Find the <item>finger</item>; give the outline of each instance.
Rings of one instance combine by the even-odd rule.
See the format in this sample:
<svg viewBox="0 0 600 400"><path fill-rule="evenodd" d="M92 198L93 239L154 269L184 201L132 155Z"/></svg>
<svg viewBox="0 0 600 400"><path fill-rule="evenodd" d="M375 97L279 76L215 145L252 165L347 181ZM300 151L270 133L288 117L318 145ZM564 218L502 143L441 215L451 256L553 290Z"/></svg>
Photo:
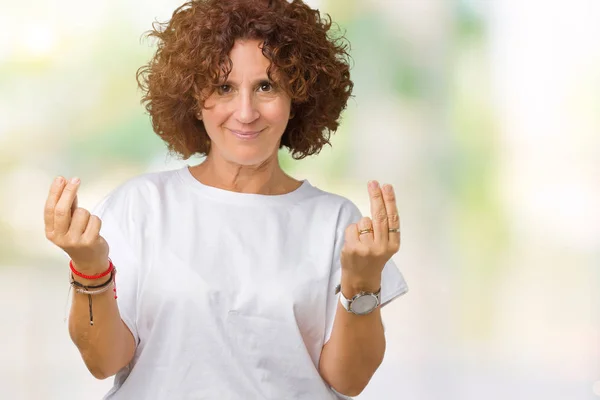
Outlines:
<svg viewBox="0 0 600 400"><path fill-rule="evenodd" d="M351 224L346 228L345 233L345 241L349 243L357 242L359 241L359 237L358 228L357 224Z"/></svg>
<svg viewBox="0 0 600 400"><path fill-rule="evenodd" d="M67 233L71 222L71 211L75 196L80 182L78 178L72 178L66 185L58 202L55 208L54 227L55 232L61 234Z"/></svg>
<svg viewBox="0 0 600 400"><path fill-rule="evenodd" d="M359 240L366 244L370 244L374 242L373 226L371 219L367 217L363 217L357 224L358 228Z"/></svg>
<svg viewBox="0 0 600 400"><path fill-rule="evenodd" d="M71 208L71 216L73 216L73 214L78 207L78 197L76 193L75 196L72 207Z"/></svg>
<svg viewBox="0 0 600 400"><path fill-rule="evenodd" d="M385 206L387 211L387 215L388 225L389 229L400 229L400 220L397 206L395 193L392 185L385 184L387 185L383 185L383 195ZM392 247L398 249L400 245L400 231L396 232L389 232L389 242Z"/></svg>
<svg viewBox="0 0 600 400"><path fill-rule="evenodd" d="M51 233L54 229L54 214L56 205L62 193L64 187L65 179L61 176L57 176L51 185L44 209L44 217L45 229L46 233Z"/></svg>
<svg viewBox="0 0 600 400"><path fill-rule="evenodd" d="M83 233L86 229L90 218L90 214L89 211L83 208L75 208L72 213L72 218L68 233L68 234L74 238L77 237L77 238L81 237Z"/></svg>
<svg viewBox="0 0 600 400"><path fill-rule="evenodd" d="M101 219L95 215L90 215L86 228L82 235L82 240L88 243L92 243L99 235L102 223Z"/></svg>
<svg viewBox="0 0 600 400"><path fill-rule="evenodd" d="M371 215L374 233L374 242L378 244L387 243L388 241L388 228L387 213L383 199L382 192L378 182L372 180L369 184L369 188L371 211Z"/></svg>

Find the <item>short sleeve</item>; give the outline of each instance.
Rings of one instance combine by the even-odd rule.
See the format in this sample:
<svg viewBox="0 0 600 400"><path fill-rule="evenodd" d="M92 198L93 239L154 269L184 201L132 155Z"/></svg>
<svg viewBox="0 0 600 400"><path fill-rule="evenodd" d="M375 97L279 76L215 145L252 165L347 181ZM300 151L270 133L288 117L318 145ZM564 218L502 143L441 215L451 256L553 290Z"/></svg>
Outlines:
<svg viewBox="0 0 600 400"><path fill-rule="evenodd" d="M334 290L341 280L341 262L340 260L341 252L344 242L344 235L346 227L352 223L358 222L362 217L362 215L357 207L352 203L348 201L341 210L336 231L336 237L332 269L329 282L327 297L326 328L324 342L325 344L330 338L337 309L338 297ZM391 258L386 264L382 272L381 293L381 307L383 307L409 290L402 274Z"/></svg>

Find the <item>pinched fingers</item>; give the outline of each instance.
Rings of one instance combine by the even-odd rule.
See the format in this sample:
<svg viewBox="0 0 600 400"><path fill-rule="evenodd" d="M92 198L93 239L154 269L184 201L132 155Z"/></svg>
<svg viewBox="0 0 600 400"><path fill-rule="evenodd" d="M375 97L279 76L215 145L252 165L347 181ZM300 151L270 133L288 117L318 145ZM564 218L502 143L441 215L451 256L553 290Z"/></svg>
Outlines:
<svg viewBox="0 0 600 400"><path fill-rule="evenodd" d="M73 214L78 207L78 197L76 193L71 209L72 210L71 214L71 217L73 217Z"/></svg>
<svg viewBox="0 0 600 400"><path fill-rule="evenodd" d="M74 239L82 236L88 225L90 218L90 212L83 208L77 208L72 212L71 223L68 232L68 236Z"/></svg>
<svg viewBox="0 0 600 400"><path fill-rule="evenodd" d="M377 181L371 181L369 184L369 192L371 211L371 216L374 233L374 242L381 245L386 244L388 240L388 225L387 212L381 189Z"/></svg>
<svg viewBox="0 0 600 400"><path fill-rule="evenodd" d="M62 176L58 176L53 182L50 187L49 193L45 203L44 212L44 217L45 231L47 236L54 231L54 226L55 208L60 198L64 188L65 180Z"/></svg>
<svg viewBox="0 0 600 400"><path fill-rule="evenodd" d="M359 235L358 230L358 226L356 223L352 223L347 226L345 230L345 241L346 243L350 243L359 242L358 237Z"/></svg>
<svg viewBox="0 0 600 400"><path fill-rule="evenodd" d="M87 224L86 228L81 237L82 242L87 243L92 243L97 240L100 235L101 225L102 227L102 221L98 216L94 215L90 215Z"/></svg>
<svg viewBox="0 0 600 400"><path fill-rule="evenodd" d="M389 237L389 244L392 251L397 252L400 246L400 220L397 206L395 193L392 185L387 184L383 186L383 196L385 205L387 212L387 217Z"/></svg>
<svg viewBox="0 0 600 400"><path fill-rule="evenodd" d="M65 186L54 210L54 225L53 229L55 234L60 235L66 234L69 230L71 222L72 209L79 185L80 182L78 178L73 178Z"/></svg>
<svg viewBox="0 0 600 400"><path fill-rule="evenodd" d="M357 223L359 239L362 243L369 244L373 243L374 239L373 223L369 217L363 217Z"/></svg>

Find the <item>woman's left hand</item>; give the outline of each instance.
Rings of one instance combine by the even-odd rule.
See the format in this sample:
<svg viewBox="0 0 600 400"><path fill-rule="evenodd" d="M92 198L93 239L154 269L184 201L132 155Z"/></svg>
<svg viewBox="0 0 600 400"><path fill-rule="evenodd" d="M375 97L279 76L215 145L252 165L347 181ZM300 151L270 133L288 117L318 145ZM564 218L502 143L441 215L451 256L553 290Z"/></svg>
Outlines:
<svg viewBox="0 0 600 400"><path fill-rule="evenodd" d="M382 271L386 263L400 248L400 224L395 195L392 186L385 184L381 189L377 181L372 181L368 183L372 218L364 217L357 223L349 225L345 232L345 242L341 252L342 276L342 288L369 291L376 291L380 288Z"/></svg>

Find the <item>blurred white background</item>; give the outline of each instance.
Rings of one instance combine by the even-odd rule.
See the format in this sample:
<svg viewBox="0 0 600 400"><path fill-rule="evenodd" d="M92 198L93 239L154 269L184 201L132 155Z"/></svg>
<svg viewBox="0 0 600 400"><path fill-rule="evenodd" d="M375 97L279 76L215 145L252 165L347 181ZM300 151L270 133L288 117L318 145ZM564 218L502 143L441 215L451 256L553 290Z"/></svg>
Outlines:
<svg viewBox="0 0 600 400"><path fill-rule="evenodd" d="M368 214L366 183L370 178L395 184L402 219L403 247L395 259L409 283L410 292L384 309L388 346L385 361L360 399L453 399L586 400L600 397L600 2L593 0L550 1L484 0L313 0L308 3L326 12L346 30L353 49L355 93L332 144L317 157L297 162L282 154L287 171L322 188L350 197ZM42 212L50 181L57 175L82 177L80 205L91 209L112 188L138 173L179 167L184 161L169 158L140 106L134 71L151 56L153 44L139 39L154 19L166 20L181 2L172 0L28 1L2 0L0 7L0 391L2 399L100 399L113 380L97 381L88 373L68 335L64 319L68 288L66 256L44 238Z"/></svg>

